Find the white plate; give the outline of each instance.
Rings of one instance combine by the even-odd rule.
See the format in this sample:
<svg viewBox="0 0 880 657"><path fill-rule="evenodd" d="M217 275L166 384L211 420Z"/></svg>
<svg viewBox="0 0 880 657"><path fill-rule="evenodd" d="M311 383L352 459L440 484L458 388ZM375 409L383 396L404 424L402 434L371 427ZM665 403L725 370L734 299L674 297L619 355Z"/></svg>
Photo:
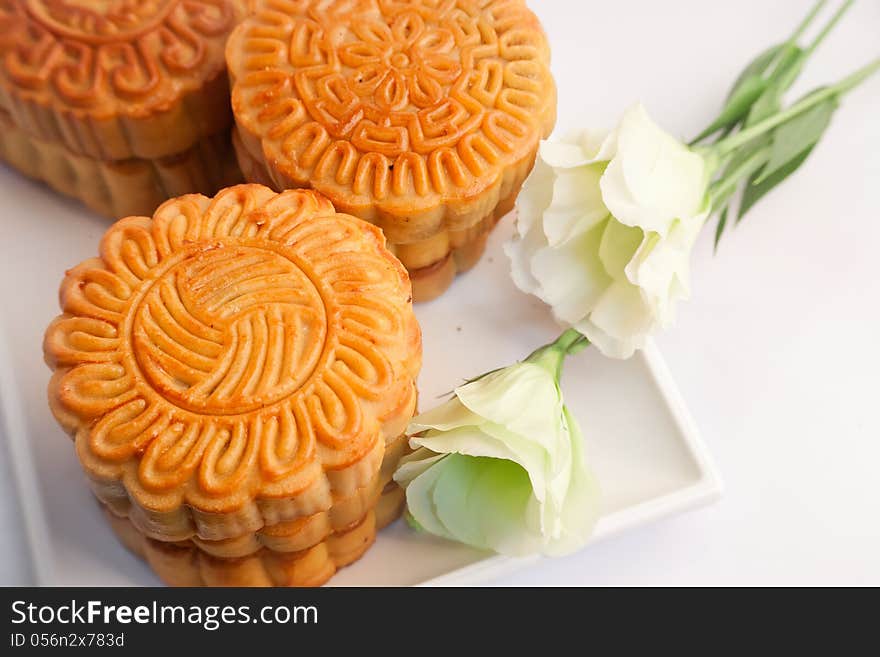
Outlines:
<svg viewBox="0 0 880 657"><path fill-rule="evenodd" d="M88 491L68 437L56 426L45 404L45 389L50 373L42 361L41 344L44 329L57 312L57 290L65 269L94 254L107 222L6 169L0 168L3 207L0 258L0 390L8 447L17 481L23 524L39 583L55 585L158 585L148 567L117 544ZM715 500L720 493L719 479L659 353L652 345L642 354L623 362L604 359L591 350L567 361L564 386L567 403L583 426L588 452L604 491L603 514L593 540ZM510 233L510 217L498 227L479 266L458 280L442 299L416 307L424 332L424 368L420 382L423 408L464 379L523 357L558 333L541 303L516 291L509 279L500 241ZM492 556L412 531L400 520L384 531L364 558L339 573L332 581L333 585L474 584L532 562Z"/></svg>

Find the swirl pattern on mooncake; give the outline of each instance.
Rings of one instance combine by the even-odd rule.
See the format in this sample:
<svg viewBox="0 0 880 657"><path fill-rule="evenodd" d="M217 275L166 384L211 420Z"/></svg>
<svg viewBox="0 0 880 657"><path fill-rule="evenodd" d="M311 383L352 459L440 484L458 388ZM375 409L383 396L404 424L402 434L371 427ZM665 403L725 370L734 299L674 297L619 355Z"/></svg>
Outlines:
<svg viewBox="0 0 880 657"><path fill-rule="evenodd" d="M414 380L420 364L420 334L412 312L409 281L401 264L385 249L381 231L355 218L337 213L318 193L300 190L277 194L257 184L226 188L213 199L194 194L167 201L150 217L129 217L114 224L101 241L100 256L70 269L61 287L62 313L47 330L44 346L47 362L56 370L50 385L50 403L57 418L75 437L77 452L99 498L115 509L129 500L147 534L172 537L190 532L207 540L220 540L330 509L334 499L351 494L374 480L382 462L386 441L397 436L412 412Z"/></svg>

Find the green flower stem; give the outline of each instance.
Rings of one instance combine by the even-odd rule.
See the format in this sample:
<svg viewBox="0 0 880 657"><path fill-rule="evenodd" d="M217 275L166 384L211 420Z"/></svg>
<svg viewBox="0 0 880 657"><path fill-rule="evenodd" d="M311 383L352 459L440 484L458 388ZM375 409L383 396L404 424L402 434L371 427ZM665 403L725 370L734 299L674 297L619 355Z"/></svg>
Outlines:
<svg viewBox="0 0 880 657"><path fill-rule="evenodd" d="M571 328L564 332L553 342L541 347L528 356L524 361L542 366L553 374L558 383L560 378L565 357L576 353L590 345L589 340L575 329Z"/></svg>
<svg viewBox="0 0 880 657"><path fill-rule="evenodd" d="M827 3L827 0L818 0L808 14L798 26L790 37L784 42L783 47L779 49L768 68L771 72L767 81L772 81L781 73L787 76L787 79L780 78L777 82L781 89L787 90L797 78L803 65L830 33L852 5L855 0L847 0L824 27L813 41L804 51L800 65L781 70L780 66L792 52L798 48L798 42Z"/></svg>
<svg viewBox="0 0 880 657"><path fill-rule="evenodd" d="M820 33L807 48L806 52L808 56L813 53L816 49L824 40L840 20L846 12L850 9L855 0L847 0L840 8ZM821 8L821 4L811 12L811 18Z"/></svg>
<svg viewBox="0 0 880 657"><path fill-rule="evenodd" d="M589 340L575 329L571 328L562 333L556 340L535 350L522 361L540 365L553 374L558 384L560 379L563 363L566 356L573 355L586 348L590 344ZM471 379L465 380L465 384L473 383L505 368L496 368ZM445 397L454 394L453 390L438 396Z"/></svg>
<svg viewBox="0 0 880 657"><path fill-rule="evenodd" d="M587 348L591 343L587 337L580 335L579 339L574 343L568 347L567 351L567 355L574 355Z"/></svg>
<svg viewBox="0 0 880 657"><path fill-rule="evenodd" d="M771 84L776 84L779 90L786 91L791 87L798 77L805 63L830 33L852 5L855 0L847 0L838 10L813 41L803 52L799 59L799 64L781 69L780 66L787 56L798 49L798 41L825 4L824 0L820 0L813 8L789 40L785 42L786 47L780 49L774 60L770 77Z"/></svg>
<svg viewBox="0 0 880 657"><path fill-rule="evenodd" d="M710 123L710 128L701 132L697 138L690 142L688 146L694 146L719 130L720 134L714 141L719 141L731 133L735 126L749 116L752 106L766 94L777 90L787 90L797 77L807 56L802 54L794 59L800 60L798 65L792 65L791 59L800 51L797 42L810 26L828 0L818 0L806 16L787 40L775 48L775 53L769 61L758 69L754 69L760 57L753 62L741 75L728 95L727 103L719 116ZM748 106L743 109L743 114L734 124L723 127L722 119L731 109L730 104L737 96L737 91L743 92L741 87L751 76L753 85L756 75L763 80L764 85L760 92L749 100ZM839 17L835 17L831 24L822 31L826 36ZM819 38L811 48L818 46Z"/></svg>
<svg viewBox="0 0 880 657"><path fill-rule="evenodd" d="M589 341L580 333L576 329L570 328L561 334L551 345L567 354L571 353L571 349L584 341Z"/></svg>
<svg viewBox="0 0 880 657"><path fill-rule="evenodd" d="M834 96L841 96L856 87L880 69L880 58L878 58L856 71L833 86L827 87L805 98L786 109L775 114L752 126L723 139L708 147L699 147L695 149L706 157L720 159L757 137L773 129L797 115Z"/></svg>
<svg viewBox="0 0 880 657"><path fill-rule="evenodd" d="M747 177L764 165L770 156L772 150L769 145L760 149L745 160L731 172L725 172L724 177L714 182L709 190L709 200L712 213L720 209L735 191L742 179Z"/></svg>
<svg viewBox="0 0 880 657"><path fill-rule="evenodd" d="M810 25L817 15L827 2L827 0L818 0L809 13L801 23L786 43L792 44L796 44L806 30ZM825 29L828 31L829 27Z"/></svg>

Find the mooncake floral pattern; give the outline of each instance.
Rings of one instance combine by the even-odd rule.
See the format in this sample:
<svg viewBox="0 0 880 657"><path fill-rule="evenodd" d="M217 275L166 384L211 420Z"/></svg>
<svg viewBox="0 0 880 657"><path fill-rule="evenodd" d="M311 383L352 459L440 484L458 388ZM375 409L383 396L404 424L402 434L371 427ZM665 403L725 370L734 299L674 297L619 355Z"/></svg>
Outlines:
<svg viewBox="0 0 880 657"><path fill-rule="evenodd" d="M100 2L77 0L0 0L0 51L3 73L20 89L32 94L39 92L54 96L70 107L83 108L148 101L152 97L165 101L167 91L187 80L192 84L201 84L194 74L206 65L206 41L216 39L221 43L235 23L238 2L234 0L104 0Z"/></svg>
<svg viewBox="0 0 880 657"><path fill-rule="evenodd" d="M240 129L260 142L264 160L281 170L290 182L319 189L344 208L380 205L401 198L427 208L449 200L470 198L499 181L505 169L531 157L539 139L551 129L555 115L555 92L549 69L549 51L543 30L522 0L339 0L335 1L266 0L235 30L226 54L233 85L233 107Z"/></svg>
<svg viewBox="0 0 880 657"><path fill-rule="evenodd" d="M357 38L341 46L338 51L341 63L351 69L346 78L347 85L362 99L371 100L373 105L388 112L403 109L410 103L420 108L430 107L442 99L443 89L457 78L461 70L460 64L453 55L455 44L452 32L447 29L427 29L423 18L417 12L406 12L396 16L389 25L381 21L355 23L351 28Z"/></svg>
<svg viewBox="0 0 880 657"><path fill-rule="evenodd" d="M257 184L226 188L213 199L194 194L167 202L151 218L134 216L115 223L102 240L99 258L88 260L68 272L61 289L62 313L48 329L45 340L46 359L56 371L49 389L55 415L75 435L78 454L91 478L122 480L129 494L145 506L157 494L176 496L175 504L211 501L213 510L222 510L224 498L287 496L314 486L334 492L334 473L362 462L370 465L353 487L368 483L376 475L384 448L381 424L411 391L419 362L421 342L409 300L409 284L404 269L383 247L381 231L357 219L336 213L328 200L311 191L274 192Z"/></svg>

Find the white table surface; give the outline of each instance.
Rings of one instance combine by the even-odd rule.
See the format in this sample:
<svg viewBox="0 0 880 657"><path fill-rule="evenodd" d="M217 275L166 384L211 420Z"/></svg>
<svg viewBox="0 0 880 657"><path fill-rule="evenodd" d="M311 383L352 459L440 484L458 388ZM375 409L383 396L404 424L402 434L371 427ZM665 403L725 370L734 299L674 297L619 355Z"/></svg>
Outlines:
<svg viewBox="0 0 880 657"><path fill-rule="evenodd" d="M880 234L880 80L879 75L845 99L827 135L802 170L764 200L735 231L729 232L713 256L711 230L703 235L693 256L693 299L680 307L678 324L657 340L724 478L727 487L721 503L637 530L566 558L549 560L494 583L508 585L880 584L880 401L880 276L877 255ZM810 1L618 0L612 3L587 0L532 0L550 37L559 92L559 130L587 124L610 125L630 103L641 99L656 120L681 137L692 136L713 117L732 80L754 54L788 34L810 6ZM791 97L839 78L880 54L880 2L860 0L815 55ZM25 584L30 578L6 453L0 451L0 584Z"/></svg>

